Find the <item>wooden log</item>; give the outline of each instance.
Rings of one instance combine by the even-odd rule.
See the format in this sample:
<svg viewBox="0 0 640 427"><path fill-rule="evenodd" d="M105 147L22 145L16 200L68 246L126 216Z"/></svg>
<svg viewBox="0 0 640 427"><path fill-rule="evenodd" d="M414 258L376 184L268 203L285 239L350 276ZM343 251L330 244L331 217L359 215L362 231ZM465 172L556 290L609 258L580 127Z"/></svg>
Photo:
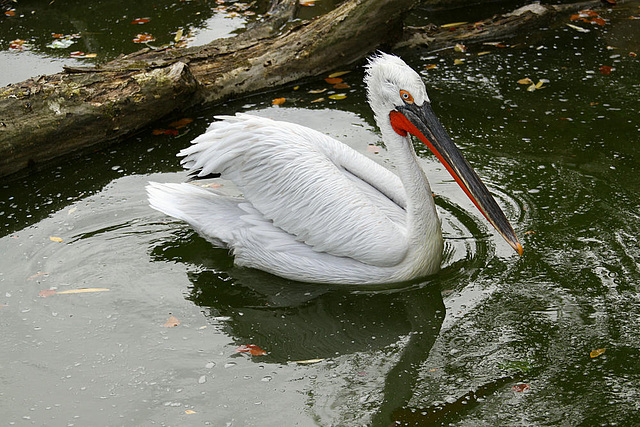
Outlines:
<svg viewBox="0 0 640 427"><path fill-rule="evenodd" d="M384 42L399 36L401 25L400 16L415 4L415 0L348 0L327 14L309 22L302 22L281 30L282 25L291 15L291 8L298 4L293 0L277 0L265 23L235 37L217 40L205 46L179 49L146 49L120 58L98 67L67 68L66 72L32 79L0 89L0 177L97 144L104 144L126 137L175 110L185 109L196 104L220 102L230 97L275 87L306 77L318 75L361 58Z"/></svg>

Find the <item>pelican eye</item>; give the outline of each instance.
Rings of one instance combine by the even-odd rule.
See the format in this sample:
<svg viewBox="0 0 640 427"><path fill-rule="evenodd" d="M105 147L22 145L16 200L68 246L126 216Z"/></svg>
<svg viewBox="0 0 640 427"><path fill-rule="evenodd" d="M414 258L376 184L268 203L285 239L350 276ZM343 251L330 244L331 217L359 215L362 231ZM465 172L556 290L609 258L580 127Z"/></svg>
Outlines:
<svg viewBox="0 0 640 427"><path fill-rule="evenodd" d="M413 96L407 91L403 90L400 90L400 94L402 98L406 103L413 104L414 102Z"/></svg>

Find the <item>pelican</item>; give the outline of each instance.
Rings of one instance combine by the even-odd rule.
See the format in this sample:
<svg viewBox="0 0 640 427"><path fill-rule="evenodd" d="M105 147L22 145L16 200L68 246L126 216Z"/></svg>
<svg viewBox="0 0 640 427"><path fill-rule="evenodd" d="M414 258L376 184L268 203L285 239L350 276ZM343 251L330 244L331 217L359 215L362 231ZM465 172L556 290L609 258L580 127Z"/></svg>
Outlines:
<svg viewBox="0 0 640 427"><path fill-rule="evenodd" d="M428 146L486 218L520 255L523 249L506 217L476 173L464 158L432 111L426 89L419 75L397 56L381 53L371 57L366 67L365 80L369 104L398 175L333 138L303 126L245 114L219 117L206 131L178 154L194 179L218 176L235 182L243 197L233 197L212 189L185 183L149 183L147 189L150 207L186 222L214 245L231 250L236 265L262 270L285 278L303 282L345 284L370 284L400 282L434 274L439 271L443 250L443 237L430 186L418 162L411 140L411 134Z"/></svg>

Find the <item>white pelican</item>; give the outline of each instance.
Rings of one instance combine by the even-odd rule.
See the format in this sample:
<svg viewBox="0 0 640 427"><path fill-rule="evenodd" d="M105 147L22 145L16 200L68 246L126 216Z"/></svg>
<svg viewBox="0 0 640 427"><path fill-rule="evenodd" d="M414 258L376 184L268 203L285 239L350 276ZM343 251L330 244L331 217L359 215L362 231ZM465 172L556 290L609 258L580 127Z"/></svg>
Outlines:
<svg viewBox="0 0 640 427"><path fill-rule="evenodd" d="M188 184L149 184L147 190L151 207L186 222L215 245L232 250L236 265L258 269L293 280L320 283L365 284L407 281L435 273L440 269L443 247L442 232L428 181L418 163L409 134L414 135L431 149L486 218L520 255L523 249L506 217L485 186L454 144L430 107L430 101L420 76L398 57L379 53L369 60L365 78L369 102L391 159L397 167L397 175L338 141L304 126L243 114L221 117L179 154L184 157L182 164L194 178L217 176L233 181L242 193L243 197L232 197L211 189Z"/></svg>

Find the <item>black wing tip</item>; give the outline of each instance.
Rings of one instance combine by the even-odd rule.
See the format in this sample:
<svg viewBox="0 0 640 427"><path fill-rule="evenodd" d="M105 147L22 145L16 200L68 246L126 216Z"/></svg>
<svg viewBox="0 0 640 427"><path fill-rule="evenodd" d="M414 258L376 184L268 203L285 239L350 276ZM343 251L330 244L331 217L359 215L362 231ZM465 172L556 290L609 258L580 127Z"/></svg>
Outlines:
<svg viewBox="0 0 640 427"><path fill-rule="evenodd" d="M220 173L212 173L205 175L201 176L199 175L201 171L202 170L193 170L188 173L188 177L187 182L209 179L222 177Z"/></svg>

